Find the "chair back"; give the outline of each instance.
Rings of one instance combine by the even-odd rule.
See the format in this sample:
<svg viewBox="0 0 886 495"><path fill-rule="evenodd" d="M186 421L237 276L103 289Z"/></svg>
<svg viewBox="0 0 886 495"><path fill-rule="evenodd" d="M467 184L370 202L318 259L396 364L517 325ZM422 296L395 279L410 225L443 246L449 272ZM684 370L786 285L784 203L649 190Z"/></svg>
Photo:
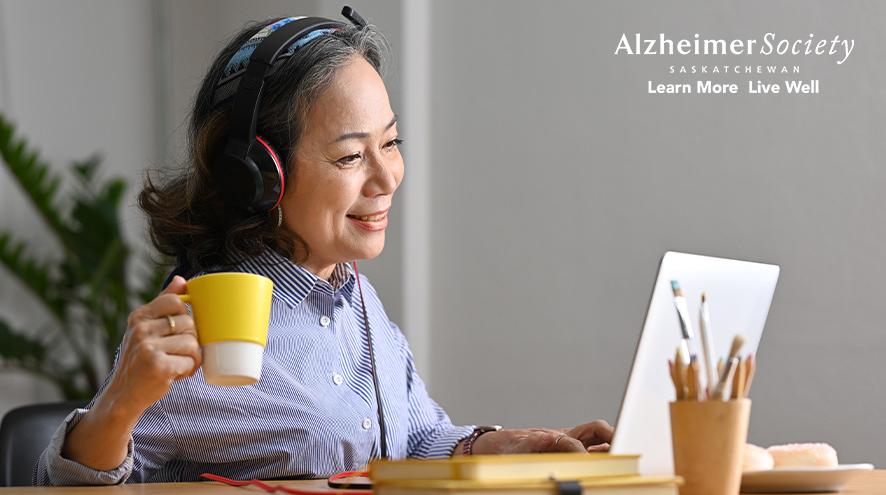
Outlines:
<svg viewBox="0 0 886 495"><path fill-rule="evenodd" d="M6 413L0 424L0 486L27 486L31 485L34 466L42 452L48 445L52 435L67 415L74 409L86 405L81 401L70 401L29 405L16 408Z"/></svg>

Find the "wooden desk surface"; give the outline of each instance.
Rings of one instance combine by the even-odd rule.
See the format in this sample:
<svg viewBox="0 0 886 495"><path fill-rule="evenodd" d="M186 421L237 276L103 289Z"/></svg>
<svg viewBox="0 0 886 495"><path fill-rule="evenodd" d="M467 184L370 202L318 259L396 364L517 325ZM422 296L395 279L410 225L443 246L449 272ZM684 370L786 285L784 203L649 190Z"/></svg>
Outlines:
<svg viewBox="0 0 886 495"><path fill-rule="evenodd" d="M27 494L74 495L138 495L173 494L182 495L201 494L241 495L266 493L255 487L243 488L230 487L213 482L196 482L192 483L160 483L138 484L104 487L18 487L0 488L0 495L16 493ZM865 473L861 473L850 482L840 493L848 495L881 495L886 494L886 470L877 470ZM284 483L290 486L313 490L323 490L332 493L348 493L344 490L336 490L328 489L325 480L270 482L273 484Z"/></svg>

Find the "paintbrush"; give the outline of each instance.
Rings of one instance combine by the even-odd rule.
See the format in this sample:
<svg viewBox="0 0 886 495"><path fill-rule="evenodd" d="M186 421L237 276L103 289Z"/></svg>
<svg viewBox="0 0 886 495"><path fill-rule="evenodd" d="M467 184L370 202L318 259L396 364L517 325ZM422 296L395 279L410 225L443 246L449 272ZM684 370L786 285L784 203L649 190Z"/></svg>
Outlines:
<svg viewBox="0 0 886 495"><path fill-rule="evenodd" d="M680 345L683 347L685 360L683 365L688 365L690 356L689 342L693 337L692 329L689 317L689 313L687 303L680 286L678 280L671 280L671 286L674 298L674 302L678 317L678 321L680 325L681 335L682 339Z"/></svg>
<svg viewBox="0 0 886 495"><path fill-rule="evenodd" d="M704 367L706 382L705 390L708 397L710 396L716 380L717 375L715 371L714 356L712 350L714 345L711 333L710 318L710 314L707 302L706 292L701 293L701 305L699 311L699 325L702 348L702 356L704 360Z"/></svg>
<svg viewBox="0 0 886 495"><path fill-rule="evenodd" d="M745 337L741 334L736 334L732 342L730 350L728 357L733 359L733 357L738 358L740 353L741 349L745 342Z"/></svg>
<svg viewBox="0 0 886 495"><path fill-rule="evenodd" d="M731 381L740 361L739 353L744 343L745 339L743 335L737 334L734 338L731 346L728 359L723 370L720 375L719 380L714 390L713 395L714 398L725 399L725 391L726 387Z"/></svg>

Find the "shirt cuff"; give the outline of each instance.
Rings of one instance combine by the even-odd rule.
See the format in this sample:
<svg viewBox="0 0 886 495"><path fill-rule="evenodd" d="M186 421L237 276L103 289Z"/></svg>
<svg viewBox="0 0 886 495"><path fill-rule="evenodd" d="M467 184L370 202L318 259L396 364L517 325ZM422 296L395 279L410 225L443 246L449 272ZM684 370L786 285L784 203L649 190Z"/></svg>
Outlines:
<svg viewBox="0 0 886 495"><path fill-rule="evenodd" d="M124 483L132 473L133 467L133 449L134 443L131 435L128 444L126 457L119 467L106 471L100 471L63 457L61 452L67 433L71 431L88 411L88 409L75 409L65 419L55 432L41 460L46 470L51 485L110 485Z"/></svg>
<svg viewBox="0 0 886 495"><path fill-rule="evenodd" d="M467 426L450 426L441 430L424 444L424 445L414 457L427 459L432 458L443 458L450 457L458 443L471 435L474 429L473 425Z"/></svg>

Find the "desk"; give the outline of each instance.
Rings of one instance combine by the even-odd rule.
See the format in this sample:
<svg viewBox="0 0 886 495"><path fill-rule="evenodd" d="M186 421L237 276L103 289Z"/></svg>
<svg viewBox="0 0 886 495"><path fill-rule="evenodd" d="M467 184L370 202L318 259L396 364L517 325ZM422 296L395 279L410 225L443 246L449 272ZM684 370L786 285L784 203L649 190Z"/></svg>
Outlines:
<svg viewBox="0 0 886 495"><path fill-rule="evenodd" d="M252 495L266 493L254 487L244 488L231 487L212 482L196 482L192 483L171 483L139 484L105 487L20 487L0 488L0 495L14 494L83 495L187 495L195 494L246 495ZM886 493L886 470L876 470L871 472L861 473L847 485L841 494L850 495L881 495ZM295 487L310 489L326 489L326 480L321 480L271 482L272 484L283 483ZM328 489L331 493L336 491Z"/></svg>

